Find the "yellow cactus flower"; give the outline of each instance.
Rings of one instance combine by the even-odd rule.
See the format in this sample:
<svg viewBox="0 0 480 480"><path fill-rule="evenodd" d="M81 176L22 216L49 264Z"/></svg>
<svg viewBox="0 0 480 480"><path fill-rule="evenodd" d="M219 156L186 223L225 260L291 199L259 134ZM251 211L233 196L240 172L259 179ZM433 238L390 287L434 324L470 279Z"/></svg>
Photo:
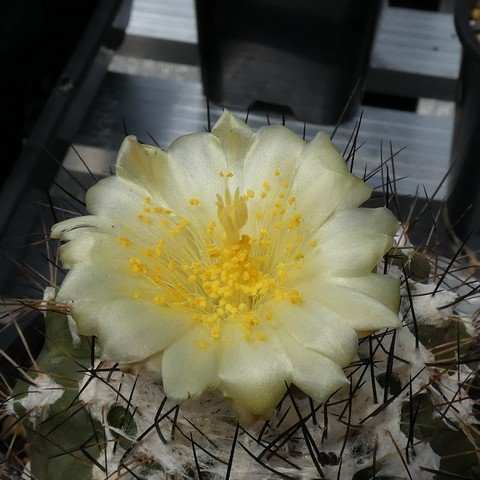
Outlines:
<svg viewBox="0 0 480 480"><path fill-rule="evenodd" d="M342 369L350 363L357 352L357 333L398 326L399 281L372 272L392 243L398 223L389 210L357 208L371 196L371 188L350 173L326 133L320 132L308 143L282 125L268 126L255 132L232 113L225 111L211 131L178 137L167 150L141 144L131 135L121 145L116 164L116 174L100 181L87 192L86 205L91 215L67 220L53 226L52 237L67 241L60 249L62 264L70 269L58 293L58 300L67 303L82 335L97 335L102 358L124 363L147 362L161 374L166 394L178 401L202 394L205 389L218 389L232 401L237 411L252 415L269 416L289 384L295 385L320 403L348 381Z"/></svg>

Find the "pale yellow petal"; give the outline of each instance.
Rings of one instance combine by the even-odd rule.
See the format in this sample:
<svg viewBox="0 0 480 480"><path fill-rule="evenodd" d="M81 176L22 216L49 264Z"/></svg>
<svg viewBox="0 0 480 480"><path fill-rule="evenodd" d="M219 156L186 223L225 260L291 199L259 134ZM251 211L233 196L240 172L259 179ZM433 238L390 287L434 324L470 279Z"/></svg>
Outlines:
<svg viewBox="0 0 480 480"><path fill-rule="evenodd" d="M325 279L311 282L297 287L302 297L307 298L316 303L320 306L330 310L341 316L349 325L357 331L377 330L383 328L397 328L401 326L401 322L396 311L392 310L379 301L358 290L341 285L334 284Z"/></svg>
<svg viewBox="0 0 480 480"><path fill-rule="evenodd" d="M348 171L344 158L342 157L333 144L328 133L321 131L316 134L316 135L305 147L302 153L302 159L312 158L322 166L341 174L347 173Z"/></svg>
<svg viewBox="0 0 480 480"><path fill-rule="evenodd" d="M139 142L135 136L129 135L124 139L118 153L116 163L116 173L118 177L122 178L134 183L142 188L148 191L151 196L162 195L159 189L167 162L167 155L163 150L154 146L144 145Z"/></svg>
<svg viewBox="0 0 480 480"><path fill-rule="evenodd" d="M169 309L155 305L152 301L153 294L147 290L151 287L146 283L133 278L89 266L76 266L68 273L57 296L57 301L69 305L72 316L78 325L80 333L87 335L97 334L104 358L125 362L139 361L168 347L192 325L192 320L180 310ZM139 290L143 295L135 300L134 295Z"/></svg>
<svg viewBox="0 0 480 480"><path fill-rule="evenodd" d="M353 208L337 212L326 221L316 233L315 239L319 242L327 241L336 235L348 232L358 232L381 233L393 236L398 229L398 221L391 211L386 208L382 207L369 209L365 208Z"/></svg>
<svg viewBox="0 0 480 480"><path fill-rule="evenodd" d="M121 268L117 269L113 268L99 268L94 264L85 263L76 265L70 270L61 285L58 296L58 300L67 302L74 301L107 302L116 299L124 298L133 299L136 292L141 293L142 299L152 299L157 292L157 287L144 277L131 275Z"/></svg>
<svg viewBox="0 0 480 480"><path fill-rule="evenodd" d="M61 262L67 269L75 265L89 265L99 270L104 269L113 272L128 274L142 284L142 277L133 273L129 261L132 257L137 258L147 267L158 266L158 259L146 255L151 249L143 250L147 247L153 247L162 236L154 226L149 227L141 225L135 233L122 229L121 235L112 235L87 232L74 238L60 247L59 251ZM175 249L175 239L163 234L165 249Z"/></svg>
<svg viewBox="0 0 480 480"><path fill-rule="evenodd" d="M285 382L290 383L292 370L290 362L282 345L272 333L268 335L265 341L245 339L244 334L237 325L227 324L220 340L221 344L219 351L219 376L220 382L219 386L233 402L254 415L269 416L286 390Z"/></svg>
<svg viewBox="0 0 480 480"><path fill-rule="evenodd" d="M117 223L112 221L109 219L91 215L75 217L60 222L54 225L51 230L51 238L60 239L64 241L68 241L86 233L95 232L111 234L119 234L120 229Z"/></svg>
<svg viewBox="0 0 480 480"><path fill-rule="evenodd" d="M399 279L386 275L372 273L368 275L357 277L335 277L329 278L329 282L360 291L384 304L394 312L398 311L400 299L400 283Z"/></svg>
<svg viewBox="0 0 480 480"><path fill-rule="evenodd" d="M304 392L318 402L321 403L326 402L327 398L340 388L348 384L348 381L342 369L337 363L322 355L311 350L303 348L301 344L287 334L280 332L278 336L282 343L290 359L292 367L292 382Z"/></svg>
<svg viewBox="0 0 480 480"><path fill-rule="evenodd" d="M64 268L70 269L77 264L90 264L92 263L90 254L95 244L95 239L98 235L88 233L81 235L60 246L59 251L60 260ZM110 237L109 235L101 234L106 237Z"/></svg>
<svg viewBox="0 0 480 480"><path fill-rule="evenodd" d="M364 276L371 272L374 267L380 262L384 254L389 250L393 243L393 237L385 234L372 233L359 231L360 232L346 232L331 236L319 242L309 258L309 268L323 278L331 276Z"/></svg>
<svg viewBox="0 0 480 480"><path fill-rule="evenodd" d="M212 129L212 135L218 138L224 151L227 164L227 170L234 174L234 181L242 173L244 160L249 150L253 140L254 132L247 124L235 115L227 110L224 110L221 116Z"/></svg>
<svg viewBox="0 0 480 480"><path fill-rule="evenodd" d="M142 213L142 205L145 204L145 199L149 196L149 192L141 187L130 181L116 176L111 176L101 180L87 191L86 198L86 206L88 211L94 215L109 219L118 223L137 222L137 216Z"/></svg>
<svg viewBox="0 0 480 480"><path fill-rule="evenodd" d="M342 211L342 210L361 206L363 204L371 197L374 188L367 184L357 177L352 175L353 177L353 183L349 193L337 207L337 211Z"/></svg>
<svg viewBox="0 0 480 480"><path fill-rule="evenodd" d="M151 303L125 299L115 301L106 305L99 309L98 314L88 320L83 318L81 306L73 304L71 308L73 317L77 322L80 333L88 335L96 335L102 352L102 358L118 362L131 362L140 361L167 348L185 333L191 326L191 319L175 310L159 307Z"/></svg>
<svg viewBox="0 0 480 480"><path fill-rule="evenodd" d="M353 328L338 315L330 311L313 304L307 300L301 304L293 305L286 301L278 302L273 302L272 314L273 318L273 327L281 329L297 340L304 347L313 350L329 358L342 366L346 366L351 362L357 351L357 336Z"/></svg>
<svg viewBox="0 0 480 480"><path fill-rule="evenodd" d="M258 192L262 190L265 182L273 184L277 181L284 179L290 180L300 160L300 155L305 145L304 141L292 131L281 125L273 125L264 127L255 133L253 142L245 158L243 176L243 188L252 190ZM278 178L274 173L279 173Z"/></svg>
<svg viewBox="0 0 480 480"><path fill-rule="evenodd" d="M218 342L211 340L209 331L204 325L199 325L187 333L167 349L164 353L162 361L162 375L165 392L169 397L177 401L200 395L206 388L216 388L218 381L218 374L216 353Z"/></svg>
<svg viewBox="0 0 480 480"><path fill-rule="evenodd" d="M370 196L371 189L358 179L348 172L340 173L325 167L315 157L309 157L304 160L298 168L294 179L291 194L296 200L296 206L304 221L307 237L315 233L334 212L341 209L349 208L352 198L360 197L365 200Z"/></svg>
<svg viewBox="0 0 480 480"><path fill-rule="evenodd" d="M212 134L203 132L183 136L176 139L165 152L161 150L141 145L133 138L123 146L118 158L119 165L118 174L141 185L146 189L153 200L159 202L161 206L167 206L179 217L188 218L192 224L196 224L201 229L216 216L215 193L223 193L225 186L225 181L220 175L220 171L225 171L227 167L226 159L219 140ZM190 202L193 198L198 202L194 207Z"/></svg>
<svg viewBox="0 0 480 480"><path fill-rule="evenodd" d="M198 215L199 210L212 214L214 219L216 210L215 201L215 193L222 194L225 188L225 180L220 176L220 172L227 170L227 163L225 155L219 140L212 134L204 132L183 136L175 140L167 150L169 171L159 187L165 198L170 205L176 205L175 209L182 205L185 207L182 214ZM199 205L193 210L189 208L188 201L191 197L199 200Z"/></svg>

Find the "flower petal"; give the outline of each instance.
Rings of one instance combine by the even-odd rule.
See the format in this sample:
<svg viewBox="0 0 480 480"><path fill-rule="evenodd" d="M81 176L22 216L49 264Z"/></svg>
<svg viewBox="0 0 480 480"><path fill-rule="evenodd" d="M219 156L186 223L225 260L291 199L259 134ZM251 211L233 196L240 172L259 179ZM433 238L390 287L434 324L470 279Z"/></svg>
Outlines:
<svg viewBox="0 0 480 480"><path fill-rule="evenodd" d="M119 228L117 224L108 219L92 215L76 217L62 221L54 225L51 230L51 238L60 239L64 241L68 241L90 232L94 232L118 234Z"/></svg>
<svg viewBox="0 0 480 480"><path fill-rule="evenodd" d="M220 177L219 172L227 170L227 162L219 140L212 134L204 132L182 136L176 139L165 152L161 150L141 145L134 138L123 145L117 161L119 166L118 174L145 186L152 198L168 206L179 217L185 217L203 228L207 222L216 218L215 193L223 193L225 186L225 180ZM146 174L152 176L148 180L144 179L144 168L149 162L153 162L151 166L146 168ZM192 207L188 201L193 198L198 200L198 205Z"/></svg>
<svg viewBox="0 0 480 480"><path fill-rule="evenodd" d="M315 351L329 358L342 366L348 365L356 354L358 343L356 334L353 328L338 315L330 311L309 303L296 305L285 302L278 302L273 310L272 317L281 324L277 327L286 332L304 347Z"/></svg>
<svg viewBox="0 0 480 480"><path fill-rule="evenodd" d="M117 299L129 297L135 290L131 291L131 287L138 288L139 282L137 278L119 274L115 272L98 268L94 265L82 265L77 265L70 269L62 284L57 296L57 301L68 303L75 303L79 300L92 303L113 301ZM103 305L99 303L95 308L99 308Z"/></svg>
<svg viewBox="0 0 480 480"><path fill-rule="evenodd" d="M370 197L371 188L363 182L348 172L344 173L339 173L323 166L316 157L309 157L302 162L297 170L292 187L292 194L296 199L296 204L299 212L304 220L307 237L315 233L330 216L334 212L341 209L350 208L352 201L362 203Z"/></svg>
<svg viewBox="0 0 480 480"><path fill-rule="evenodd" d="M167 154L161 149L153 146L140 144L135 136L129 135L124 139L118 153L116 163L116 175L120 178L122 178L134 183L143 189L147 190L151 196L160 194L159 187L162 183L162 180L167 162Z"/></svg>
<svg viewBox="0 0 480 480"><path fill-rule="evenodd" d="M344 286L362 292L380 302L389 308L394 312L398 312L400 297L400 283L399 279L386 275L372 273L368 275L359 277L351 277L347 278L343 277L330 278L329 281L332 283Z"/></svg>
<svg viewBox="0 0 480 480"><path fill-rule="evenodd" d="M97 334L104 358L124 362L139 361L168 347L183 334L192 324L192 320L182 312L158 306L149 300L154 295L146 295L146 299L134 300L133 294L139 286L139 280L87 266L76 266L68 273L57 296L57 300L69 305L72 316L78 324L80 333L87 335ZM144 288L150 288L145 283Z"/></svg>
<svg viewBox="0 0 480 480"><path fill-rule="evenodd" d="M348 172L344 159L337 150L331 140L329 134L320 130L312 140L305 145L302 155L303 159L311 158L324 167L334 171L340 174L344 174Z"/></svg>
<svg viewBox="0 0 480 480"><path fill-rule="evenodd" d="M244 190L248 188L256 191L262 189L264 182L272 182L275 177L274 171L277 170L287 178L291 177L296 167L305 143L300 137L286 127L279 125L271 125L263 128L256 132L253 142L244 160L243 183Z"/></svg>
<svg viewBox="0 0 480 480"><path fill-rule="evenodd" d="M340 388L349 383L341 367L335 362L320 354L304 348L294 339L281 331L278 336L284 347L290 359L292 366L292 382L304 392L318 402L322 403L326 401L330 395Z"/></svg>
<svg viewBox="0 0 480 480"><path fill-rule="evenodd" d="M298 286L298 290L302 297L310 299L315 303L322 307L332 311L339 315L353 328L357 331L363 331L376 330L384 328L397 328L401 326L401 322L396 311L395 312L379 301L360 291L345 286L332 283L325 279L322 279Z"/></svg>
<svg viewBox="0 0 480 480"><path fill-rule="evenodd" d="M224 151L227 164L227 169L234 174L234 179L238 179L243 170L243 163L252 143L254 135L253 131L245 122L241 121L238 117L227 110L224 110L221 116L212 129L212 135L218 138Z"/></svg>
<svg viewBox="0 0 480 480"><path fill-rule="evenodd" d="M273 333L270 333L266 341L249 340L245 339L243 331L235 324L227 324L222 334L220 350L219 369L220 388L237 404L242 408L255 415L269 416L286 390L285 382L290 383L291 377L291 365L284 349Z"/></svg>
<svg viewBox="0 0 480 480"><path fill-rule="evenodd" d="M218 375L216 355L217 345L211 340L209 331L202 324L187 333L167 349L164 353L162 361L162 375L165 393L174 400L181 401L193 396L198 396L207 388L216 388L218 381Z"/></svg>
<svg viewBox="0 0 480 480"><path fill-rule="evenodd" d="M170 309L159 307L152 304L123 299L118 300L99 309L98 314L87 322L83 320L81 313L81 307L72 306L72 315L78 323L80 333L90 335L95 334L98 338L99 344L102 350L102 358L120 362L132 362L142 360L167 348L187 331L192 323L190 318Z"/></svg>
<svg viewBox="0 0 480 480"><path fill-rule="evenodd" d="M116 176L111 176L101 180L89 189L85 197L87 210L94 215L110 219L119 223L136 222L136 216L142 212L142 206L149 195L148 191L132 182Z"/></svg>
<svg viewBox="0 0 480 480"><path fill-rule="evenodd" d="M337 212L328 219L317 232L315 237L317 241L322 242L327 241L333 236L347 232L358 232L381 233L393 236L398 229L398 221L389 209L383 207L374 209L360 208L353 208Z"/></svg>
<svg viewBox="0 0 480 480"><path fill-rule="evenodd" d="M383 256L390 248L393 244L393 237L388 235L359 231L361 232L347 232L334 235L318 243L318 245L311 254L308 267L314 272L323 278L331 276L364 276L371 272L374 267L380 262Z"/></svg>

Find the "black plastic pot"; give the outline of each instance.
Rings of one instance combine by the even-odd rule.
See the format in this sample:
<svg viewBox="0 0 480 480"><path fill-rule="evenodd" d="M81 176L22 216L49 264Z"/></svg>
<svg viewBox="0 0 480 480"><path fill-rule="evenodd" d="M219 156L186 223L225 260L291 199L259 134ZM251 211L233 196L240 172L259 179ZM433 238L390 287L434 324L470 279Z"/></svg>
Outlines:
<svg viewBox="0 0 480 480"><path fill-rule="evenodd" d="M480 43L477 39L469 22L470 15L476 0L457 0L455 8L455 23L458 35L463 46L463 53L457 97L455 120L451 158L453 163L453 168L449 184L449 192L447 202L448 221L452 227L454 234L463 241L470 235L467 244L472 250L480 250Z"/></svg>
<svg viewBox="0 0 480 480"><path fill-rule="evenodd" d="M337 121L359 79L365 77L377 23L383 0L363 2L356 0L297 0L293 2L281 0L196 0L200 52L204 90L209 99L224 106L246 110L260 102L289 108L297 118L323 124L332 124ZM359 85L343 120L348 120L355 114L360 104L363 92L363 85Z"/></svg>

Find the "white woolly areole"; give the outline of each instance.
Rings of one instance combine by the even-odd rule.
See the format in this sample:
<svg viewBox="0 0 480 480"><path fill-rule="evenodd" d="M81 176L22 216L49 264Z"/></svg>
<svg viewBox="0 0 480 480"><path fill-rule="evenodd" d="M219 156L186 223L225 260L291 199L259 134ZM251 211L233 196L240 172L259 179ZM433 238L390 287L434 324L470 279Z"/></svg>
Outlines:
<svg viewBox="0 0 480 480"><path fill-rule="evenodd" d="M68 323L69 331L72 338L72 342L74 346L78 347L80 345L81 341L80 334L79 336L78 328L77 324L71 316L72 315L67 315L67 319Z"/></svg>
<svg viewBox="0 0 480 480"><path fill-rule="evenodd" d="M46 302L50 302L55 300L56 294L56 289L53 287L46 287L44 291L43 297L43 301Z"/></svg>
<svg viewBox="0 0 480 480"><path fill-rule="evenodd" d="M64 391L63 387L54 381L50 376L40 373L35 379L35 385L30 385L26 396L16 401L28 411L30 412L30 419L34 427L40 422L48 418L50 406L56 403L63 395Z"/></svg>
<svg viewBox="0 0 480 480"><path fill-rule="evenodd" d="M451 317L453 308L452 306L448 306L458 298L458 294L452 291L440 288L437 292L434 293L436 285L432 284L415 283L412 291L413 299L413 305L416 317L421 322L428 325L433 325L440 326L449 321Z"/></svg>

